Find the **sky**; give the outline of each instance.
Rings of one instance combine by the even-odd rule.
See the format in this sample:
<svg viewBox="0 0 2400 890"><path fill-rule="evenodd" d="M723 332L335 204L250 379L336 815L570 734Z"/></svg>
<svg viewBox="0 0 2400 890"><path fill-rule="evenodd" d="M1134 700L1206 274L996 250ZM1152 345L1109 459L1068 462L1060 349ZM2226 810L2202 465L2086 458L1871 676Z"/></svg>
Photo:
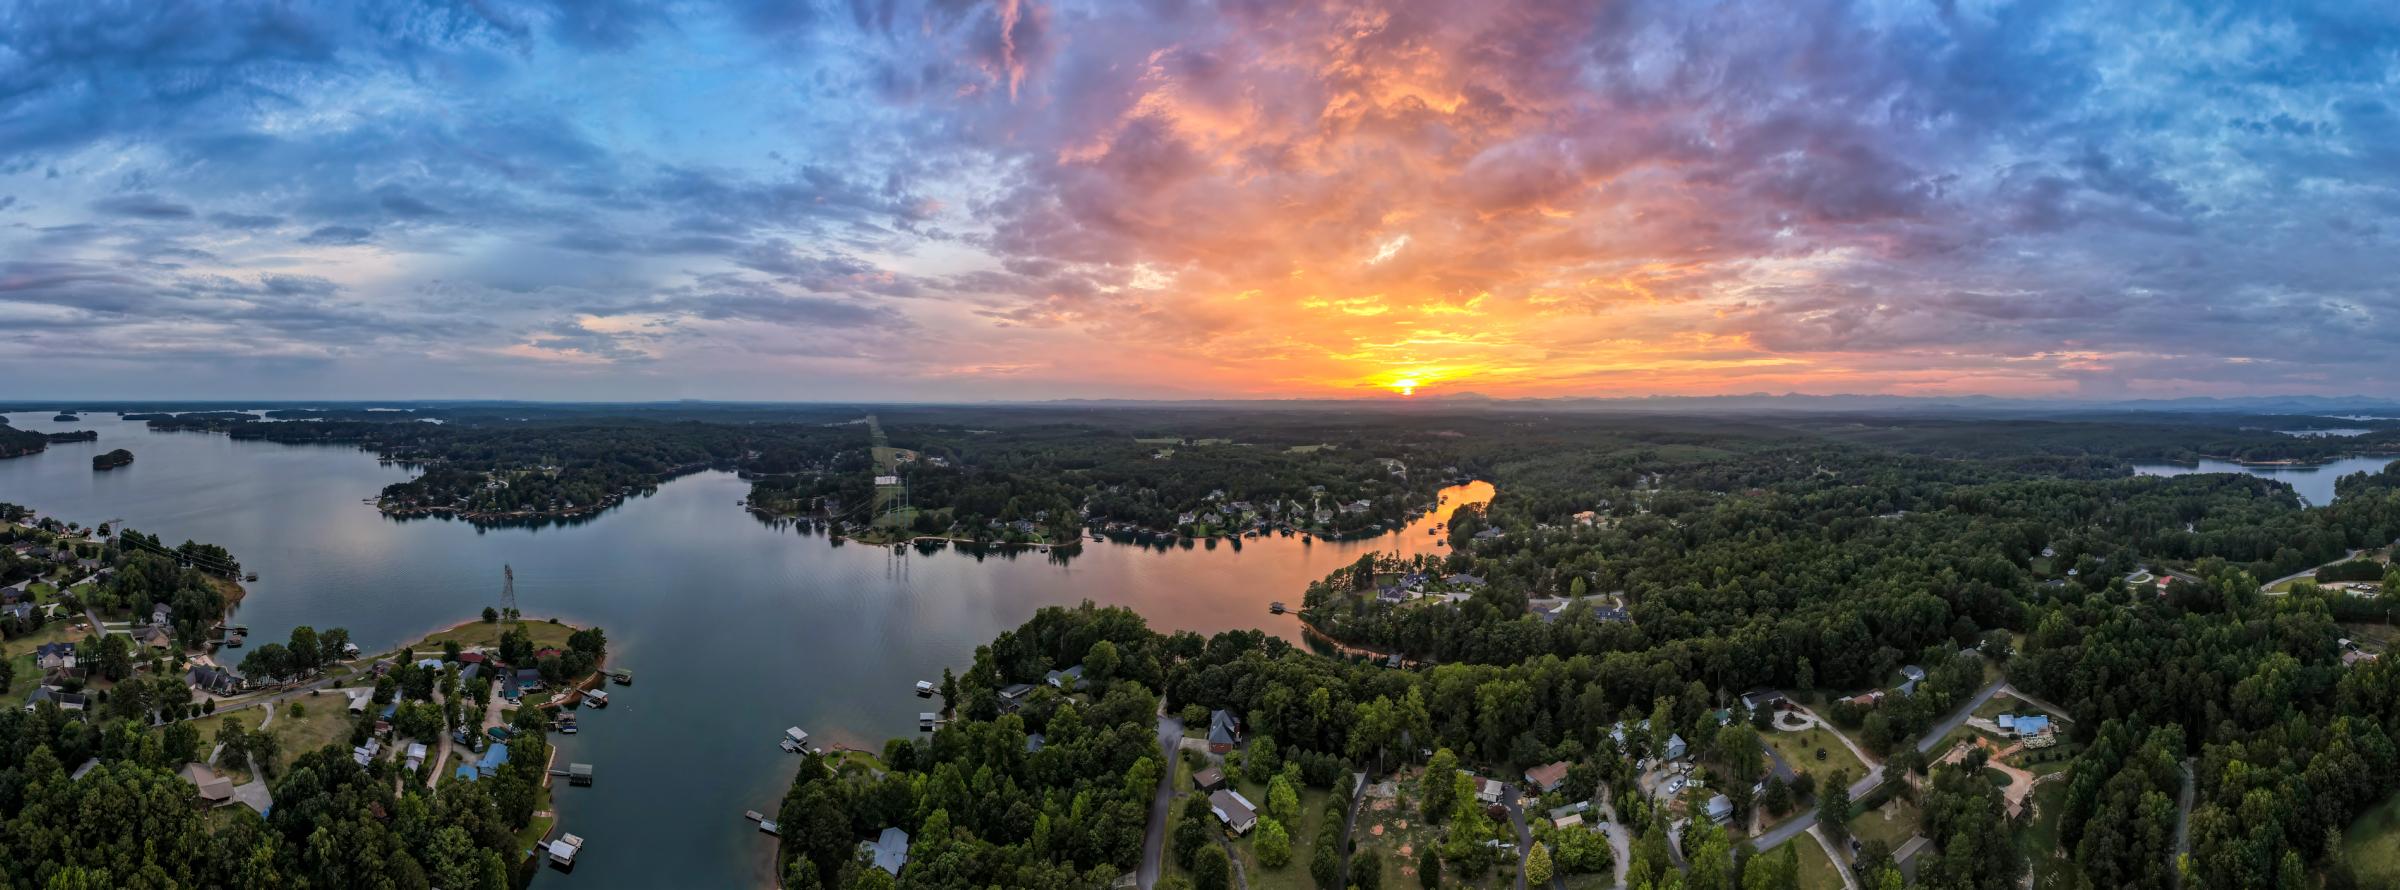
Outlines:
<svg viewBox="0 0 2400 890"><path fill-rule="evenodd" d="M2400 392L2400 5L2388 3L1567 0L1017 0L230 2L0 0L0 396L78 398L988 399L1531 396L1788 392L2081 397Z"/></svg>

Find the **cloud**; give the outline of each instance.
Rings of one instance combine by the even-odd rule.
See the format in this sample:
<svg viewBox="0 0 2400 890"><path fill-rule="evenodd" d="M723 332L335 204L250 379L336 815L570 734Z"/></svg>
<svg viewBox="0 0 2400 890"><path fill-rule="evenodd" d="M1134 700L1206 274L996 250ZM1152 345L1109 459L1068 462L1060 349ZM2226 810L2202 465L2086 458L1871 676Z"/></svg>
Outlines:
<svg viewBox="0 0 2400 890"><path fill-rule="evenodd" d="M1005 369L1010 394L1348 394L1400 378L1496 394L1764 389L1923 391L1960 381L2030 392L2400 388L2400 359L2374 345L2400 311L2387 265L2400 234L2400 117L2387 93L2400 13L2373 5L1907 4L1814 0L1758 5L1553 0L1099 3L1086 0L873 0L845 3L488 0L472 4L29 4L0 14L0 211L0 268L0 343L69 371L198 367L217 325L248 325L263 352L372 381L401 368L473 381L496 368L632 368L664 388L774 395L777 374L915 398L991 393L958 369Z"/></svg>

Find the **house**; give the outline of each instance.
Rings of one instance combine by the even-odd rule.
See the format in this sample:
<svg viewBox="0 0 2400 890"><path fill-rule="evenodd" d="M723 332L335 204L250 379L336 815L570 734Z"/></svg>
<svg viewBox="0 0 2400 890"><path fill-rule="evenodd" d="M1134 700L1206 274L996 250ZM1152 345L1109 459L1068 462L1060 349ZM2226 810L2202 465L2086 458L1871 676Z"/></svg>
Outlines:
<svg viewBox="0 0 2400 890"><path fill-rule="evenodd" d="M1727 823L1733 816L1733 807L1728 797L1720 793L1712 797L1706 804L1706 815L1714 822L1721 825Z"/></svg>
<svg viewBox="0 0 2400 890"><path fill-rule="evenodd" d="M2342 653L2341 660L2345 667L2353 667L2359 664L2372 662L2378 659L2376 654L2353 649Z"/></svg>
<svg viewBox="0 0 2400 890"><path fill-rule="evenodd" d="M1779 711L1787 708L1789 704L1787 697L1779 690L1761 687L1742 694L1741 700L1745 708L1753 712L1770 709Z"/></svg>
<svg viewBox="0 0 2400 890"><path fill-rule="evenodd" d="M1553 822L1554 826L1559 829L1578 828L1582 827L1584 823L1582 814L1574 813L1559 817L1554 817Z"/></svg>
<svg viewBox="0 0 2400 890"><path fill-rule="evenodd" d="M485 750L484 754L476 763L460 766L454 773L455 777L469 781L496 775L500 767L509 761L509 747L505 744L493 744Z"/></svg>
<svg viewBox="0 0 2400 890"><path fill-rule="evenodd" d="M0 588L0 603L15 603L30 599L30 593L26 586L26 582L19 583Z"/></svg>
<svg viewBox="0 0 2400 890"><path fill-rule="evenodd" d="M1254 805L1237 792L1229 789L1221 789L1212 793L1208 798L1211 810L1227 828L1237 835L1245 834L1255 827L1257 821Z"/></svg>
<svg viewBox="0 0 2400 890"><path fill-rule="evenodd" d="M1241 740L1240 723L1230 710L1218 709L1212 712L1208 740L1210 753L1221 754L1229 752L1240 745Z"/></svg>
<svg viewBox="0 0 2400 890"><path fill-rule="evenodd" d="M522 691L531 691L540 688L542 684L542 680L539 670L534 668L519 668L514 673L514 681L518 689Z"/></svg>
<svg viewBox="0 0 2400 890"><path fill-rule="evenodd" d="M1926 671L1921 667L1913 664L1900 667L1900 672L1904 678L1904 682L1898 687L1900 692L1905 696L1913 696L1916 686L1926 678Z"/></svg>
<svg viewBox="0 0 2400 890"><path fill-rule="evenodd" d="M1018 683L1000 689L997 693L999 705L1004 712L1012 712L1019 708L1036 687L1030 684Z"/></svg>
<svg viewBox="0 0 2400 890"><path fill-rule="evenodd" d="M1220 768L1210 767L1196 772L1192 778L1195 790L1205 793L1216 791L1226 787L1226 782L1224 774Z"/></svg>
<svg viewBox="0 0 2400 890"><path fill-rule="evenodd" d="M2018 738L2028 738L2048 733L2052 729L2050 718L2046 715L2019 715L2007 724L2001 724L2005 728L2011 729Z"/></svg>
<svg viewBox="0 0 2400 890"><path fill-rule="evenodd" d="M1496 780L1483 777L1473 777L1476 788L1476 797L1479 802L1487 805L1499 803L1505 792L1505 786Z"/></svg>
<svg viewBox="0 0 2400 890"><path fill-rule="evenodd" d="M36 622L33 604L22 602L0 605L0 616L15 620L20 627L29 626Z"/></svg>
<svg viewBox="0 0 2400 890"><path fill-rule="evenodd" d="M481 652L462 652L457 660L463 664L481 664L487 662L487 656Z"/></svg>
<svg viewBox="0 0 2400 890"><path fill-rule="evenodd" d="M1444 578L1444 582L1450 585L1458 587L1480 587L1485 585L1485 580L1478 576L1466 573L1454 573Z"/></svg>
<svg viewBox="0 0 2400 890"><path fill-rule="evenodd" d="M1049 671L1045 676L1045 682L1052 687L1071 692L1079 689L1083 686L1084 667L1079 664L1062 670Z"/></svg>
<svg viewBox="0 0 2400 890"><path fill-rule="evenodd" d="M195 786L201 804L205 807L220 806L233 800L232 783L206 764L188 761L178 772L179 776Z"/></svg>
<svg viewBox="0 0 2400 890"><path fill-rule="evenodd" d="M187 682L197 691L218 696L230 695L240 690L243 684L242 678L221 667L203 665L192 668L186 675Z"/></svg>
<svg viewBox="0 0 2400 890"><path fill-rule="evenodd" d="M1845 703L1860 707L1878 707L1887 694L1882 690L1878 689L1860 693L1840 700Z"/></svg>
<svg viewBox="0 0 2400 890"><path fill-rule="evenodd" d="M31 711L44 702L49 702L66 711L84 711L88 700L84 694L64 692L60 687L45 685L41 685L32 690L28 697L25 709Z"/></svg>
<svg viewBox="0 0 2400 890"><path fill-rule="evenodd" d="M910 838L907 832L897 827L886 827L875 841L860 843L861 854L870 864L896 877L907 863Z"/></svg>
<svg viewBox="0 0 2400 890"><path fill-rule="evenodd" d="M1664 755L1667 760L1674 761L1683 759L1688 752L1687 743L1677 734L1671 734L1664 747Z"/></svg>
<svg viewBox="0 0 2400 890"><path fill-rule="evenodd" d="M427 746L420 742L412 741L405 750L404 759L406 767L411 770L421 770L427 754Z"/></svg>
<svg viewBox="0 0 2400 890"><path fill-rule="evenodd" d="M72 673L77 671L79 664L75 644L70 642L56 642L37 646L34 652L37 668L47 675L58 673Z"/></svg>
<svg viewBox="0 0 2400 890"><path fill-rule="evenodd" d="M151 625L167 625L172 623L173 612L171 606L165 603L159 603L154 606L150 621Z"/></svg>
<svg viewBox="0 0 2400 890"><path fill-rule="evenodd" d="M1612 725L1610 732L1610 737L1620 750L1626 747L1628 742L1627 734L1628 728L1626 723L1620 721ZM1636 729L1642 736L1647 736L1651 723L1646 719L1639 723Z"/></svg>
<svg viewBox="0 0 2400 890"><path fill-rule="evenodd" d="M352 714L364 714L371 702L373 689L361 688L347 691L348 703L348 711Z"/></svg>
<svg viewBox="0 0 2400 890"><path fill-rule="evenodd" d="M1559 789L1566 779L1570 764L1564 761L1560 761L1527 769L1524 773L1528 786L1542 793L1549 793Z"/></svg>
<svg viewBox="0 0 2400 890"><path fill-rule="evenodd" d="M1629 610L1619 607L1602 605L1595 606L1594 613L1598 620L1605 623L1629 623L1633 620Z"/></svg>
<svg viewBox="0 0 2400 890"><path fill-rule="evenodd" d="M370 736L365 744L355 747L353 751L353 759L356 764L362 767L367 766L381 751L381 740Z"/></svg>
<svg viewBox="0 0 2400 890"><path fill-rule="evenodd" d="M170 650L174 646L172 634L166 627L159 625L151 625L141 629L134 634L138 643L146 647L161 650Z"/></svg>
<svg viewBox="0 0 2400 890"><path fill-rule="evenodd" d="M1590 526L1598 523L1599 515L1596 511L1585 510L1573 514L1572 519L1577 525Z"/></svg>
<svg viewBox="0 0 2400 890"><path fill-rule="evenodd" d="M892 486L900 484L899 476L893 475L878 475L874 477L873 484L877 486Z"/></svg>

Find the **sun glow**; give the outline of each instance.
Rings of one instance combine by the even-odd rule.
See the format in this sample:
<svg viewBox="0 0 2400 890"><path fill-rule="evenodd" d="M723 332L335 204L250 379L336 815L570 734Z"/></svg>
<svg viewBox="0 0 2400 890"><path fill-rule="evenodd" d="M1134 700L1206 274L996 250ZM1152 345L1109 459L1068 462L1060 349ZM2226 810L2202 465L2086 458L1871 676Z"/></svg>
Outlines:
<svg viewBox="0 0 2400 890"><path fill-rule="evenodd" d="M1419 381L1414 378L1403 378L1392 381L1387 386L1403 396L1413 396L1414 389L1419 385Z"/></svg>

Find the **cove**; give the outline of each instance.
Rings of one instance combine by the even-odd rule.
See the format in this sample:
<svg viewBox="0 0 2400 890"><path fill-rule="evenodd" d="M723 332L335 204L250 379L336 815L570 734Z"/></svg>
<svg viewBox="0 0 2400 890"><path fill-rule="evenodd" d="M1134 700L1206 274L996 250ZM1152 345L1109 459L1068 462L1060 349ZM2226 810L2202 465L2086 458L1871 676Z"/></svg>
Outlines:
<svg viewBox="0 0 2400 890"><path fill-rule="evenodd" d="M1088 542L1070 559L1024 551L984 555L841 544L751 516L739 506L748 485L728 472L683 476L611 510L573 523L484 529L447 519L389 519L364 502L410 473L350 447L239 442L215 433L151 433L144 424L95 413L71 424L19 413L9 423L27 430L97 429L98 441L55 444L42 454L0 461L0 499L84 524L114 520L178 543L187 538L225 545L259 576L237 616L260 640L282 639L294 625L345 626L366 650L390 649L497 604L503 564L514 566L518 601L526 613L604 627L613 664L635 670L636 685L615 688L609 709L583 711L581 734L553 736L561 760L594 764L594 786L556 789L561 828L588 840L572 875L544 869L537 884L562 887L763 886L772 883L772 840L742 818L743 810L773 811L798 762L774 744L785 726L801 725L823 743L872 746L916 731L913 683L971 663L973 649L1045 606L1093 602L1134 608L1159 630L1261 629L1300 643L1298 619L1268 614L1271 600L1297 606L1306 584L1370 551L1443 552L1445 543L1425 530L1460 504L1489 501L1493 488L1480 482L1446 489L1444 507L1391 537L1308 544L1282 537L1165 548ZM120 447L137 454L134 464L95 474L90 457Z"/></svg>

